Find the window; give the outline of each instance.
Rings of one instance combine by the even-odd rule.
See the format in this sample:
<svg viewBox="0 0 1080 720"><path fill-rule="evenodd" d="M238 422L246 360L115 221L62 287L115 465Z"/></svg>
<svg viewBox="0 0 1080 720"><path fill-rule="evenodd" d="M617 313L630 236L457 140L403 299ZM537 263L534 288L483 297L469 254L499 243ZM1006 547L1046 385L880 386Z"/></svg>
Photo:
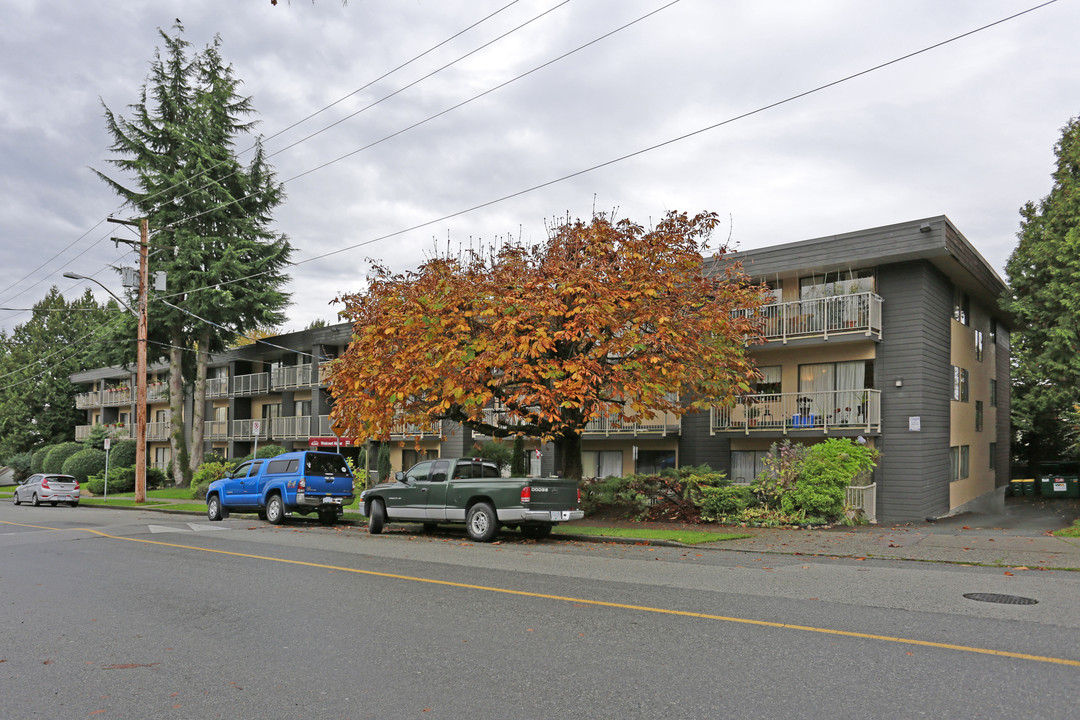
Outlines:
<svg viewBox="0 0 1080 720"><path fill-rule="evenodd" d="M974 330L974 347L976 360L981 362L983 359L983 334L981 330Z"/></svg>
<svg viewBox="0 0 1080 720"><path fill-rule="evenodd" d="M831 424L865 423L868 406L868 395L865 391L873 387L873 363L868 361L846 362L799 365L799 394L796 400L797 414L802 418L812 418L811 423L827 422Z"/></svg>
<svg viewBox="0 0 1080 720"><path fill-rule="evenodd" d="M965 445L963 446L954 446L950 448L950 477L953 482L957 481L961 479L966 479L969 475L970 446Z"/></svg>
<svg viewBox="0 0 1080 720"><path fill-rule="evenodd" d="M411 480L418 481L422 480L426 482L429 478L432 464L432 462L422 462L415 465L410 469L408 471L406 477Z"/></svg>
<svg viewBox="0 0 1080 720"><path fill-rule="evenodd" d="M309 399L304 401L297 401L294 405L294 414L297 416L309 417L311 414L312 403Z"/></svg>
<svg viewBox="0 0 1080 720"><path fill-rule="evenodd" d="M610 477L618 477L623 476L622 451L584 451L582 454L583 476L599 478Z"/></svg>
<svg viewBox="0 0 1080 720"><path fill-rule="evenodd" d="M761 394L778 394L782 392L781 387L782 365L758 367L758 369L762 376L761 380L756 383L756 393Z"/></svg>
<svg viewBox="0 0 1080 720"><path fill-rule="evenodd" d="M996 461L997 443L993 442L989 444L989 470L996 470Z"/></svg>
<svg viewBox="0 0 1080 720"><path fill-rule="evenodd" d="M429 480L432 482L445 482L447 479L447 473L449 469L449 461L445 460L436 460L433 465Z"/></svg>
<svg viewBox="0 0 1080 720"><path fill-rule="evenodd" d="M965 402L969 402L969 371L956 366L952 366L953 376L953 383L952 400L956 401Z"/></svg>
<svg viewBox="0 0 1080 720"><path fill-rule="evenodd" d="M975 401L975 429L977 433L983 431L983 401Z"/></svg>
<svg viewBox="0 0 1080 720"><path fill-rule="evenodd" d="M990 407L997 407L997 379L990 379Z"/></svg>
<svg viewBox="0 0 1080 720"><path fill-rule="evenodd" d="M870 292L874 292L874 271L871 269L855 271L847 270L800 278L800 299L804 300Z"/></svg>
<svg viewBox="0 0 1080 720"><path fill-rule="evenodd" d="M996 344L997 338L997 320L991 317L989 325L989 335L988 339L991 344Z"/></svg>
<svg viewBox="0 0 1080 720"><path fill-rule="evenodd" d="M291 459L281 459L271 460L268 465L266 472L269 474L278 474L295 473L299 467L299 458L293 458Z"/></svg>
<svg viewBox="0 0 1080 720"><path fill-rule="evenodd" d="M970 325L971 316L970 305L970 299L968 295L960 290L958 287L954 287L953 316L954 320L964 325Z"/></svg>
<svg viewBox="0 0 1080 720"><path fill-rule="evenodd" d="M663 470L676 467L676 454L674 450L639 450L636 466L636 472L646 474L658 474Z"/></svg>

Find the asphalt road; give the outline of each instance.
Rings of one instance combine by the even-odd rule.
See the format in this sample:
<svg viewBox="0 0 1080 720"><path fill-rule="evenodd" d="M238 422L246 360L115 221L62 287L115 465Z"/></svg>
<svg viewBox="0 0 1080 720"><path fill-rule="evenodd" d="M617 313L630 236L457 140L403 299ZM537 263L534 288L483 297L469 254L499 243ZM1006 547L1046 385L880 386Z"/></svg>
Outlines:
<svg viewBox="0 0 1080 720"><path fill-rule="evenodd" d="M524 541L508 535L501 544L477 545L458 534L421 535L405 529L374 537L357 528L337 529L299 521L278 529L245 515L215 524L197 518L95 508L0 506L0 601L4 628L0 650L0 718L537 718L888 717L1073 718L1080 693L1080 573L1042 572L1008 577L999 569L888 561L864 561L566 541ZM963 599L971 592L1006 593L1039 601L1032 605L1008 605Z"/></svg>

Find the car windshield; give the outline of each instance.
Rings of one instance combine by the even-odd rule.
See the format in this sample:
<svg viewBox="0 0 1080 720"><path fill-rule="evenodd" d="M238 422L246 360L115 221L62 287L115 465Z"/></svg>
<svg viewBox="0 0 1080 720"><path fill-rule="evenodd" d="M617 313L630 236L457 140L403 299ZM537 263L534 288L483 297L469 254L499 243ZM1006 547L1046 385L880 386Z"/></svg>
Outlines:
<svg viewBox="0 0 1080 720"><path fill-rule="evenodd" d="M350 473L344 458L342 456L334 454L308 454L305 465L306 473L312 474L333 475L339 477L349 477Z"/></svg>

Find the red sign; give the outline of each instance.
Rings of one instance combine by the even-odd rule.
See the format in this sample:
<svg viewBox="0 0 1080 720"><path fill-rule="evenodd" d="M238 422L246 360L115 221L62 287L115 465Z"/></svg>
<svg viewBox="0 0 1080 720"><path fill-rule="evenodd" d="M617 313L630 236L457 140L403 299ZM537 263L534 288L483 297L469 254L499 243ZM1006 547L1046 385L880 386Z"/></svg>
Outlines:
<svg viewBox="0 0 1080 720"><path fill-rule="evenodd" d="M339 439L335 437L313 437L309 439L309 447L332 447L352 445L354 440L353 438L344 437Z"/></svg>

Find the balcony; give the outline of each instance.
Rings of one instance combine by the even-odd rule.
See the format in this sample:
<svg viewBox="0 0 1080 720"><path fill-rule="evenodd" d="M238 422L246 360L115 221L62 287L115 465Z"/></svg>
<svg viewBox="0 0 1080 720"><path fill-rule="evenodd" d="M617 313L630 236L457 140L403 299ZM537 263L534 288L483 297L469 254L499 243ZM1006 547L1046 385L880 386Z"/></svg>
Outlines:
<svg viewBox="0 0 1080 720"><path fill-rule="evenodd" d="M204 439L213 441L229 439L229 424L227 420L215 420L204 422Z"/></svg>
<svg viewBox="0 0 1080 720"><path fill-rule="evenodd" d="M104 426L108 431L108 436L115 439L130 439L134 437L135 428L134 424L109 424ZM75 442L84 442L89 439L90 431L96 425L81 425L75 427Z"/></svg>
<svg viewBox="0 0 1080 720"><path fill-rule="evenodd" d="M77 409L86 409L100 406L102 403L102 392L95 389L94 391L79 393L75 397Z"/></svg>
<svg viewBox="0 0 1080 720"><path fill-rule="evenodd" d="M281 440L298 439L307 439L311 436L312 420L311 416L292 416L288 417L275 417L270 420L270 437Z"/></svg>
<svg viewBox="0 0 1080 720"><path fill-rule="evenodd" d="M235 440L255 440L254 427L253 423L260 423L259 440L266 440L272 438L271 432L273 428L272 424L264 419L242 419L231 421L231 438Z"/></svg>
<svg viewBox="0 0 1080 720"><path fill-rule="evenodd" d="M169 436L171 432L171 421L160 421L158 422L148 422L146 426L146 440L149 442L161 442L169 440Z"/></svg>
<svg viewBox="0 0 1080 720"><path fill-rule="evenodd" d="M157 382L155 383L150 383L147 387L147 402L155 402L168 400L169 394L168 385L163 382Z"/></svg>
<svg viewBox="0 0 1080 720"><path fill-rule="evenodd" d="M244 375L238 375L232 378L232 387L233 395L238 396L254 395L267 393L269 389L269 373L260 373Z"/></svg>
<svg viewBox="0 0 1080 720"><path fill-rule="evenodd" d="M666 413L648 417L644 417L639 421L629 422L625 421L617 422L609 417L594 419L589 422L583 432L583 437L590 437L618 435L649 436L665 437L669 434L679 435L681 431L681 417L670 413Z"/></svg>
<svg viewBox="0 0 1080 720"><path fill-rule="evenodd" d="M276 390L306 388L311 386L316 375L313 364L305 364L275 368L271 374L271 385Z"/></svg>
<svg viewBox="0 0 1080 720"><path fill-rule="evenodd" d="M736 431L747 434L761 432L786 434L791 431L813 430L824 432L849 430L875 434L881 431L880 391L871 389L815 392L747 395L739 397L733 406L712 408L710 428L711 434Z"/></svg>
<svg viewBox="0 0 1080 720"><path fill-rule="evenodd" d="M229 377L216 377L206 379L206 398L220 398L227 397L229 392Z"/></svg>
<svg viewBox="0 0 1080 720"><path fill-rule="evenodd" d="M131 388L127 387L121 388L110 388L102 391L102 406L124 406L131 405L133 401L133 392Z"/></svg>
<svg viewBox="0 0 1080 720"><path fill-rule="evenodd" d="M881 340L882 297L870 292L848 295L842 295L765 305L755 311L741 310L734 312L743 316L759 316L762 320L762 331L766 341L786 343L791 339L818 338L828 340L831 336L860 334Z"/></svg>
<svg viewBox="0 0 1080 720"><path fill-rule="evenodd" d="M396 423L391 431L391 437L395 439L406 439L441 436L441 422L437 421L422 424ZM318 420L318 437L329 437L334 435L329 415L319 415Z"/></svg>

